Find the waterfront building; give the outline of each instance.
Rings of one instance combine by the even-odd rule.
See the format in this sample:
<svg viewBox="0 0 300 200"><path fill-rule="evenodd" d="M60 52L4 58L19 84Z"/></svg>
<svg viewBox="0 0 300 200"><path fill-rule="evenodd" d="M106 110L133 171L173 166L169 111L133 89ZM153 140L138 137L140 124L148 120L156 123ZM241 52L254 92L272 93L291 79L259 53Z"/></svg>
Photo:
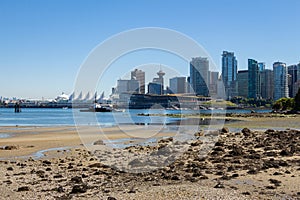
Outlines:
<svg viewBox="0 0 300 200"><path fill-rule="evenodd" d="M274 100L277 100L284 97L288 97L289 96L288 92L288 71L285 63L280 62L276 62L273 64L274 82Z"/></svg>
<svg viewBox="0 0 300 200"><path fill-rule="evenodd" d="M237 60L233 52L223 51L222 58L222 79L224 83L225 91L227 99L229 99L237 95L237 86L236 82L237 78Z"/></svg>
<svg viewBox="0 0 300 200"><path fill-rule="evenodd" d="M186 77L174 77L170 79L169 80L169 89L170 93L177 94L186 93Z"/></svg>
<svg viewBox="0 0 300 200"><path fill-rule="evenodd" d="M274 84L273 71L269 69L266 69L261 72L260 71L261 81L261 97L264 99L273 99L274 95Z"/></svg>
<svg viewBox="0 0 300 200"><path fill-rule="evenodd" d="M207 96L209 95L208 84L208 76L209 66L209 62L207 58L197 57L196 58L192 58L192 60L190 63L190 83L193 91L196 95Z"/></svg>
<svg viewBox="0 0 300 200"><path fill-rule="evenodd" d="M248 98L251 98L258 99L262 96L260 96L261 92L260 73L258 63L256 60L252 59L248 59Z"/></svg>
<svg viewBox="0 0 300 200"><path fill-rule="evenodd" d="M248 98L248 70L240 70L239 72L238 70L237 78L238 92L238 96L245 97L243 98Z"/></svg>
<svg viewBox="0 0 300 200"><path fill-rule="evenodd" d="M131 71L131 79L134 79L138 81L139 83L139 90L141 94L145 94L145 72L141 70L137 69L133 70L135 71Z"/></svg>
<svg viewBox="0 0 300 200"><path fill-rule="evenodd" d="M289 93L289 97L293 98L297 92L295 86L296 81L297 83L298 77L298 65L292 65L288 66L288 83Z"/></svg>

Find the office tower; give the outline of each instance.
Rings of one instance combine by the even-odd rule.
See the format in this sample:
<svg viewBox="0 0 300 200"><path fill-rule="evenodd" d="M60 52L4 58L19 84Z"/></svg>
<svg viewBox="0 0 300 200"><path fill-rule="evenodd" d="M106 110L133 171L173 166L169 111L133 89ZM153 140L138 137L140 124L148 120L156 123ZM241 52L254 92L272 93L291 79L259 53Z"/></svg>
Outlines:
<svg viewBox="0 0 300 200"><path fill-rule="evenodd" d="M248 98L260 99L258 98L260 98L261 90L260 92L261 87L260 80L260 73L258 63L257 61L252 59L248 59Z"/></svg>
<svg viewBox="0 0 300 200"><path fill-rule="evenodd" d="M210 95L216 95L217 93L217 84L219 77L219 72L217 72L209 71L209 91Z"/></svg>
<svg viewBox="0 0 300 200"><path fill-rule="evenodd" d="M148 93L151 94L161 95L163 93L162 89L161 84L153 82L150 82L148 85Z"/></svg>
<svg viewBox="0 0 300 200"><path fill-rule="evenodd" d="M274 95L274 84L273 71L269 69L266 69L261 72L260 71L261 81L261 97L264 99L273 99Z"/></svg>
<svg viewBox="0 0 300 200"><path fill-rule="evenodd" d="M192 60L190 63L190 83L194 93L197 95L207 96L209 95L208 86L208 76L209 66L209 62L207 58L197 57L196 58L192 58Z"/></svg>
<svg viewBox="0 0 300 200"><path fill-rule="evenodd" d="M169 84L170 86L169 88L170 92L175 94L186 93L186 77L174 77L169 80Z"/></svg>
<svg viewBox="0 0 300 200"><path fill-rule="evenodd" d="M130 80L127 80L119 79L117 82L116 92L119 94L124 93L139 93L139 83L138 81L134 79Z"/></svg>
<svg viewBox="0 0 300 200"><path fill-rule="evenodd" d="M274 100L277 100L284 97L288 97L289 96L288 91L288 76L286 64L281 62L276 62L273 64L274 82Z"/></svg>
<svg viewBox="0 0 300 200"><path fill-rule="evenodd" d="M145 72L141 70L137 69L133 70L135 71L131 71L131 79L135 79L139 82L140 88L139 90L141 94L145 94Z"/></svg>
<svg viewBox="0 0 300 200"><path fill-rule="evenodd" d="M238 70L237 78L238 92L238 96L245 97L243 98L248 98L248 70L240 70L239 72Z"/></svg>
<svg viewBox="0 0 300 200"><path fill-rule="evenodd" d="M222 79L224 83L225 90L227 98L229 99L237 95L237 86L236 82L237 76L237 62L236 57L235 57L233 52L231 52L223 51L222 58Z"/></svg>
<svg viewBox="0 0 300 200"><path fill-rule="evenodd" d="M296 65L290 65L292 66L288 66L288 76L289 74L288 83L289 93L289 97L293 98L297 92L295 87L295 83L297 82L298 78L298 66Z"/></svg>
<svg viewBox="0 0 300 200"><path fill-rule="evenodd" d="M263 62L259 62L258 65L259 70L261 73L264 69L265 71L265 63Z"/></svg>

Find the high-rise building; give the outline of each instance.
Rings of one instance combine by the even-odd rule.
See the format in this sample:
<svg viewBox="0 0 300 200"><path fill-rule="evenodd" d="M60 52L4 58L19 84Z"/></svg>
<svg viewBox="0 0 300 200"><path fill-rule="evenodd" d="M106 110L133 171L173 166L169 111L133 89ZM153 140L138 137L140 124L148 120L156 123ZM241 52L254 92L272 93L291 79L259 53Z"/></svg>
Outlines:
<svg viewBox="0 0 300 200"><path fill-rule="evenodd" d="M196 58L192 58L192 60L190 63L190 83L194 93L197 95L207 96L209 95L208 84L209 86L208 80L209 62L207 58L197 57Z"/></svg>
<svg viewBox="0 0 300 200"><path fill-rule="evenodd" d="M273 71L269 69L266 69L260 72L261 80L261 97L264 99L273 99L274 95L274 84Z"/></svg>
<svg viewBox="0 0 300 200"><path fill-rule="evenodd" d="M274 82L274 100L277 100L284 97L288 97L289 96L288 92L288 71L285 63L280 62L276 62L273 64Z"/></svg>
<svg viewBox="0 0 300 200"><path fill-rule="evenodd" d="M236 82L237 76L237 60L233 52L231 52L223 51L222 58L222 79L224 83L225 91L227 98L229 99L237 95L237 86Z"/></svg>
<svg viewBox="0 0 300 200"><path fill-rule="evenodd" d="M161 84L153 82L150 82L148 85L148 93L151 94L161 95L163 93L162 89Z"/></svg>
<svg viewBox="0 0 300 200"><path fill-rule="evenodd" d="M261 73L264 69L265 71L265 63L263 62L259 62L258 65L259 70Z"/></svg>
<svg viewBox="0 0 300 200"><path fill-rule="evenodd" d="M238 92L238 96L245 97L243 98L248 98L248 70L240 70L239 72L238 70L237 78Z"/></svg>
<svg viewBox="0 0 300 200"><path fill-rule="evenodd" d="M131 71L131 79L136 79L139 83L140 87L139 90L141 94L145 94L145 72L141 70L137 69L133 70L135 71Z"/></svg>
<svg viewBox="0 0 300 200"><path fill-rule="evenodd" d="M138 81L134 79L128 80L119 79L117 82L116 92L119 94L124 93L139 93L139 83Z"/></svg>
<svg viewBox="0 0 300 200"><path fill-rule="evenodd" d="M261 93L260 74L258 63L257 61L252 59L248 59L248 98L252 98L257 99L261 97L260 95Z"/></svg>
<svg viewBox="0 0 300 200"><path fill-rule="evenodd" d="M298 78L298 66L296 65L290 65L292 66L288 66L288 73L289 77L288 82L289 93L289 97L293 98L295 93L296 88L295 87L295 83L297 82Z"/></svg>
<svg viewBox="0 0 300 200"><path fill-rule="evenodd" d="M169 80L169 87L170 85L169 89L171 92L175 94L186 93L186 77L174 77Z"/></svg>
<svg viewBox="0 0 300 200"><path fill-rule="evenodd" d="M209 91L210 95L216 95L217 93L217 83L219 79L219 72L217 72L209 71Z"/></svg>

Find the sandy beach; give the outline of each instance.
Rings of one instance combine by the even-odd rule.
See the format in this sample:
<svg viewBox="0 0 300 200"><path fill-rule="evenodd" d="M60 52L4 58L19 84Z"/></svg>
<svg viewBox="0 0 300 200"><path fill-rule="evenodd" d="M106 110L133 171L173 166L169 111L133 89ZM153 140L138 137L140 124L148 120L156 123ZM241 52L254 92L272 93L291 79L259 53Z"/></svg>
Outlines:
<svg viewBox="0 0 300 200"><path fill-rule="evenodd" d="M182 153L179 158L170 164L148 172L130 173L106 164L110 157L120 157L133 154L143 156L149 154L160 154L162 149L167 154L161 154L159 158L167 158L171 148L176 142L169 138L176 133L168 132L162 132L156 135L159 140L156 145L144 147L137 145L119 150L115 153L109 152L100 156L103 161L86 149L83 144L99 141L122 139L130 139L134 135L143 132L147 133L143 127L124 126L121 131L118 127L105 127L105 138L99 134L99 129L94 127L83 127L85 135L78 135L76 127L1 127L0 152L0 178L1 182L0 191L4 199L148 199L300 199L300 131L293 130L299 128L300 116L280 117L253 117L231 116L241 121L228 122L223 129L217 132L199 132L188 146L187 151ZM215 144L203 158L198 155L203 149L205 139L210 138L217 133ZM130 162L131 169L139 169L145 167L147 163L143 160L139 162ZM42 152L42 156L35 158L36 152Z"/></svg>

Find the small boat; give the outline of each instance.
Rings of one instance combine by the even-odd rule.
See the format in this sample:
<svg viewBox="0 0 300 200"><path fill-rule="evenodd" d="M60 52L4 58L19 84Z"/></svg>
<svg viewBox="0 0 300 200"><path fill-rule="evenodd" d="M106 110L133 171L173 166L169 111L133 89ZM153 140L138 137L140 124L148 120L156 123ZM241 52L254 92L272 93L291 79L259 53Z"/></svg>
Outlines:
<svg viewBox="0 0 300 200"><path fill-rule="evenodd" d="M108 104L104 104L94 103L94 105L89 108L84 110L80 110L80 112L112 112L113 110L113 109L112 105Z"/></svg>

